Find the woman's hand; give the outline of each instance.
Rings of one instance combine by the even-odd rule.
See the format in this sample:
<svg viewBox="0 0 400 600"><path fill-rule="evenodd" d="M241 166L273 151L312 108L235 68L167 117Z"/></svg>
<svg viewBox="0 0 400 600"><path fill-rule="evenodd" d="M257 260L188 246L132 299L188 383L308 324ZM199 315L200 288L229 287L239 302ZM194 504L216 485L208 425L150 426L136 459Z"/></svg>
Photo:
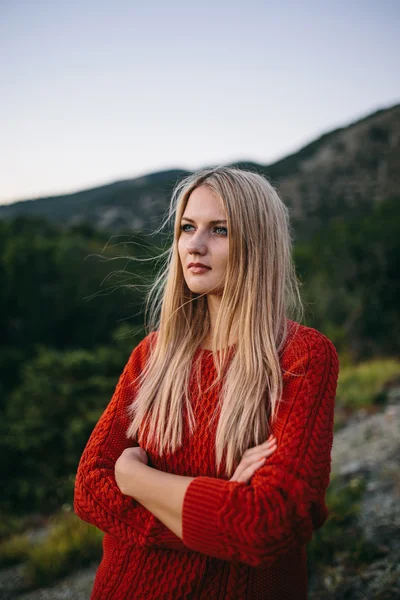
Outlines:
<svg viewBox="0 0 400 600"><path fill-rule="evenodd" d="M135 467L140 463L147 465L148 463L148 458L145 450L140 447L134 447L125 449L115 463L115 470L114 468L116 482L120 490L124 494L133 496L134 472Z"/></svg>
<svg viewBox="0 0 400 600"><path fill-rule="evenodd" d="M262 466L265 462L267 457L271 456L277 447L276 438L271 435L267 441L262 444L249 449L245 451L241 460L231 479L228 481L248 482L254 474L256 470Z"/></svg>

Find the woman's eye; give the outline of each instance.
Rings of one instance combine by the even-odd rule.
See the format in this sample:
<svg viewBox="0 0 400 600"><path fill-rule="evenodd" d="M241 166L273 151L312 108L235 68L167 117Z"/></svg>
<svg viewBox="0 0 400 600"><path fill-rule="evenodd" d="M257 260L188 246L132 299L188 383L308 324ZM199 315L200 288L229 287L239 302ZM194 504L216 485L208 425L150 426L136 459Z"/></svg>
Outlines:
<svg viewBox="0 0 400 600"><path fill-rule="evenodd" d="M218 234L223 235L227 235L228 233L228 231L226 227L216 227L215 229Z"/></svg>
<svg viewBox="0 0 400 600"><path fill-rule="evenodd" d="M183 231L189 231L185 228L189 227L193 227L192 225L186 224L182 224L184 225L180 225L180 230Z"/></svg>

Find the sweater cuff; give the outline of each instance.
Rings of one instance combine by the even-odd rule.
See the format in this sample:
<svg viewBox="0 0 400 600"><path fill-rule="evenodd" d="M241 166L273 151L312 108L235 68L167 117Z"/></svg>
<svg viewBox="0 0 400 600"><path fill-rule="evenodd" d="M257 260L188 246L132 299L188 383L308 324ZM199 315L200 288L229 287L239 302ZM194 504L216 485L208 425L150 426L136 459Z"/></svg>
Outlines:
<svg viewBox="0 0 400 600"><path fill-rule="evenodd" d="M211 477L200 476L195 478L189 485L184 496L182 511L182 534L184 544L190 548L199 552L227 560L230 558L226 551L226 541L224 537L224 533L220 531L218 516L230 491L241 484Z"/></svg>

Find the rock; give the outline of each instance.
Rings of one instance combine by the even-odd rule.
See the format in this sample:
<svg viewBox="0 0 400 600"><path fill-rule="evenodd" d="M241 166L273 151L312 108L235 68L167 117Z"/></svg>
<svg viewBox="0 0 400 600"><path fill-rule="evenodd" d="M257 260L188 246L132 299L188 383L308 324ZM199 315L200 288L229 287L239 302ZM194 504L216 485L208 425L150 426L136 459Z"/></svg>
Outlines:
<svg viewBox="0 0 400 600"><path fill-rule="evenodd" d="M383 557L367 565L358 565L352 569L347 563L347 556L337 557L338 564L325 570L315 582L309 600L319 600L327 597L333 600L390 600L400 597L400 475L399 471L400 457L400 404L390 404L382 412L367 416L359 415L343 428L335 433L332 451L332 472L345 482L350 482L355 477L362 477L367 484L359 504L357 527L361 529L364 539L372 545ZM398 396L392 395L391 400Z"/></svg>
<svg viewBox="0 0 400 600"><path fill-rule="evenodd" d="M17 597L17 595L23 591L26 587L23 575L23 565L18 565L10 567L0 570L0 600L12 600Z"/></svg>
<svg viewBox="0 0 400 600"><path fill-rule="evenodd" d="M27 587L23 575L23 565L19 565L9 568L0 570L0 600L89 600L94 581L96 571L98 564L72 574L48 588L43 588L32 591L27 591Z"/></svg>
<svg viewBox="0 0 400 600"><path fill-rule="evenodd" d="M335 433L332 451L332 473L344 474L348 471L353 473L367 469L371 470L384 463L390 456L396 448L400 447L400 404L388 406L384 412L368 416L360 421L347 426Z"/></svg>
<svg viewBox="0 0 400 600"><path fill-rule="evenodd" d="M92 591L97 565L90 568L80 571L69 576L50 588L40 589L18 596L18 600L88 600Z"/></svg>

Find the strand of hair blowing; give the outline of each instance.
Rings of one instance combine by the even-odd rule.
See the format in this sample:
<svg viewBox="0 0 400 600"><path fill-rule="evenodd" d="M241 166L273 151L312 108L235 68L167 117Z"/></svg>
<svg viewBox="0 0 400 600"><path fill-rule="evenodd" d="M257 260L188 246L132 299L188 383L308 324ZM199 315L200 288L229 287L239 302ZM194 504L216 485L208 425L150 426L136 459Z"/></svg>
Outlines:
<svg viewBox="0 0 400 600"><path fill-rule="evenodd" d="M208 333L210 326L206 296L193 294L186 285L177 250L181 219L191 192L200 185L207 185L221 202L227 214L229 237L229 257L224 289L213 336L214 347L223 349L214 355L217 377L213 387L222 381L221 401L210 421L219 416L215 443L217 472L225 459L225 476L231 477L245 450L265 441L269 435L268 418L275 419L282 390L282 376L279 357L287 337L287 318L301 319L302 309L298 284L292 259L292 246L288 210L271 184L261 175L227 167L219 167L195 173L182 181L173 194L168 221L175 217L174 240L166 261L148 295L147 310L150 315L149 331L158 331L153 350L138 380L138 391L130 408L132 419L127 435L137 438L142 427L160 454L175 451L182 443L184 405L187 411L190 433L194 430L195 422L188 394L188 386L194 352ZM237 336L236 351L227 364L229 341L232 331Z"/></svg>

